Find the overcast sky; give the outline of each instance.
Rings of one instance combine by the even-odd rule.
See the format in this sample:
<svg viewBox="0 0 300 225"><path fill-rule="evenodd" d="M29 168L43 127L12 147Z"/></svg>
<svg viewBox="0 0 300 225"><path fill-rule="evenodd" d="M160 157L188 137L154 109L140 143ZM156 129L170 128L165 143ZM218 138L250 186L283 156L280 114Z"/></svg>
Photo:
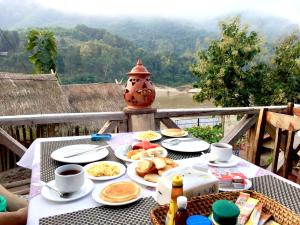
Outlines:
<svg viewBox="0 0 300 225"><path fill-rule="evenodd" d="M66 12L86 14L87 15L104 15L113 16L126 15L139 16L144 15L149 16L172 17L177 17L191 19L195 19L210 18L234 12L247 11L256 11L286 18L292 22L300 24L300 0L26 0L29 1L35 2L43 6ZM1 1L5 1L9 2L9 0L0 0Z"/></svg>

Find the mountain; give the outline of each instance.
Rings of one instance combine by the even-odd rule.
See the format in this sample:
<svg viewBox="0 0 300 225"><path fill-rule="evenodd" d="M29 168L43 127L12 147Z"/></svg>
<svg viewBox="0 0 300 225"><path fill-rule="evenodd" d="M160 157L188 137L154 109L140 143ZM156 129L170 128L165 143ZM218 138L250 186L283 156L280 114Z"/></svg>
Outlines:
<svg viewBox="0 0 300 225"><path fill-rule="evenodd" d="M195 61L195 54L198 49L207 47L207 39L213 39L217 37L219 32L218 21L223 20L226 16L203 20L193 20L154 18L117 17L89 16L64 13L43 7L28 0L0 1L0 30L9 30L4 32L5 38L0 36L0 51L10 49L9 57L0 57L0 70L8 70L14 72L32 72L32 67L27 61L28 53L23 52L26 41L25 34L27 27L46 27L54 32L58 40L59 55L58 60L58 66L62 81L66 83L113 82L115 78L120 80L131 69L137 58L142 58L146 67L152 72L154 81L166 85L178 85L190 83L195 79L190 75L189 66ZM257 31L269 45L280 37L289 33L298 26L283 18L251 11L233 13L241 16L242 23L248 23L251 30ZM7 40L11 41L8 45Z"/></svg>
<svg viewBox="0 0 300 225"><path fill-rule="evenodd" d="M242 22L248 23L250 28L259 32L269 40L273 40L287 33L300 25L293 24L288 20L280 17L268 14L263 14L256 11L238 11L224 16L201 20L194 20L151 18L123 17L86 16L79 14L66 13L43 7L29 0L18 0L0 1L0 6L1 10L0 19L0 29L10 30L31 27L42 27L57 26L70 28L79 24L83 24L90 27L99 28L103 28L112 33L128 39L134 42L137 46L152 49L157 45L152 41L156 38L166 40L176 40L175 48L182 50L181 41L188 43L200 36L206 36L210 37L215 36L218 32L218 22L230 16L238 15L242 17ZM178 34L186 38L175 39ZM186 48L194 48L194 44L190 44Z"/></svg>
<svg viewBox="0 0 300 225"><path fill-rule="evenodd" d="M54 32L57 40L58 49L57 70L61 81L66 84L71 83L113 82L116 80L127 80L127 74L136 63L137 58L141 58L146 66L153 74L152 78L155 83L164 84L172 86L183 84L192 83L194 80L189 70L189 66L194 60L193 56L180 56L173 54L166 55L145 50L136 46L133 42L113 34L104 29L91 28L84 25L78 25L74 28L52 27L48 29ZM12 31L4 31L0 30L0 51L8 52L8 56L0 56L0 71L32 73L32 66L28 61L29 54L25 51L24 47L26 43L26 30Z"/></svg>

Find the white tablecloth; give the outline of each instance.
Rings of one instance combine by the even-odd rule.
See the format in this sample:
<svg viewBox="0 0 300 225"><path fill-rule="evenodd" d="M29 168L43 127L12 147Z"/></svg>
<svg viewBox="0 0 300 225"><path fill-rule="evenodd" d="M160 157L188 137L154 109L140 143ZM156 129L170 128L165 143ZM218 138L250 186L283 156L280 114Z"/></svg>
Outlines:
<svg viewBox="0 0 300 225"><path fill-rule="evenodd" d="M98 203L95 202L90 195L76 201L65 203L58 203L49 201L43 198L40 193L41 186L40 181L40 148L41 142L55 141L72 140L85 138L82 136L75 137L44 138L35 140L18 163L18 165L27 168L32 169L32 176L31 181L30 196L28 218L27 225L39 225L39 218L56 215L98 206ZM271 174L299 188L300 186L296 184L248 162L238 157L234 156L239 160L237 167L238 170L246 175L246 177L251 178ZM128 133L124 134L120 134L114 135L112 139L109 143L114 150L118 148L118 146L132 141L132 133ZM198 157L182 160L178 160L179 164L188 165L195 163L205 163L203 157ZM151 196L155 197L155 191L151 188L144 187L144 197ZM105 182L95 182L95 188L98 188L107 184L109 181ZM129 179L128 175L125 175L113 181ZM89 136L85 137L89 139Z"/></svg>

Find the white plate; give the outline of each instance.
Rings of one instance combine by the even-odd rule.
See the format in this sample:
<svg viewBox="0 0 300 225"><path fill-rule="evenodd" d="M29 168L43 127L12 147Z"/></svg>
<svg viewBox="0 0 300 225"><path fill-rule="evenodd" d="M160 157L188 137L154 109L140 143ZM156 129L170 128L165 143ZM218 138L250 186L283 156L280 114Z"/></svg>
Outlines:
<svg viewBox="0 0 300 225"><path fill-rule="evenodd" d="M225 167L223 168L230 167L235 167L239 162L238 158L237 158L234 156L233 156L227 161L217 161L213 163L214 162L209 162L210 158L210 154L205 154L206 160L207 161L209 166L218 167Z"/></svg>
<svg viewBox="0 0 300 225"><path fill-rule="evenodd" d="M167 139L161 142L161 145L166 148L174 151L183 152L198 152L207 150L210 146L210 144L202 140L200 140L193 138L174 138L170 139ZM177 140L181 141L177 144L171 144L172 142L172 140Z"/></svg>
<svg viewBox="0 0 300 225"><path fill-rule="evenodd" d="M56 150L51 154L51 158L57 161L63 162L66 163L76 163L74 164L81 163L87 163L96 161L105 158L109 153L108 149L104 148L98 151L94 151L83 154L68 158L65 158L65 156L75 153L74 154L84 151L87 151L92 149L98 146L99 145L83 144L79 144L77 145L71 145L60 148Z"/></svg>
<svg viewBox="0 0 300 225"><path fill-rule="evenodd" d="M127 154L128 146L123 146L118 149L114 151L115 156L120 159L126 162L135 162L139 160L128 159ZM168 154L167 150L165 149L164 149L161 155L161 157L166 157Z"/></svg>
<svg viewBox="0 0 300 225"><path fill-rule="evenodd" d="M240 188L228 187L219 187L219 191L225 191L223 192L230 191L238 191L247 190L251 188L252 187L252 183L249 179L245 179L246 184L244 188Z"/></svg>
<svg viewBox="0 0 300 225"><path fill-rule="evenodd" d="M106 185L95 189L92 193L92 198L97 202L101 204L112 206L119 206L129 204L134 202L137 201L142 198L143 194L143 190L140 186L140 195L136 197L136 198L125 202L115 203L104 201L104 200L100 198L100 193L104 187L105 187L110 184L106 184Z"/></svg>
<svg viewBox="0 0 300 225"><path fill-rule="evenodd" d="M134 134L134 138L140 141L144 141L142 140L149 141L156 141L162 138L162 135L161 134L154 131L153 131L156 135L157 136L149 140L142 139L142 138L138 136L141 134L146 132L148 131L143 131L145 132L139 132Z"/></svg>
<svg viewBox="0 0 300 225"><path fill-rule="evenodd" d="M137 162L133 162L135 163L131 163L127 168L127 175L134 181L142 185L153 187L157 187L157 183L150 182L143 179L143 177L138 176L136 173L135 169L137 165Z"/></svg>
<svg viewBox="0 0 300 225"><path fill-rule="evenodd" d="M56 202L67 202L76 200L81 198L85 196L90 193L93 189L94 185L93 181L89 180L90 179L85 179L83 186L81 187L79 191L73 193L67 198L61 198L58 193L53 190L52 190L46 186L43 186L41 190L41 194L45 199ZM55 187L55 180L51 180L53 181L48 182L49 185Z"/></svg>
<svg viewBox="0 0 300 225"><path fill-rule="evenodd" d="M171 137L175 138L186 137L188 134L187 130L186 132L185 130L183 134L179 136L169 135L164 132L167 130L161 130L162 135L166 136L167 137Z"/></svg>
<svg viewBox="0 0 300 225"><path fill-rule="evenodd" d="M88 164L85 167L84 165L85 175L86 177L93 180L99 180L101 181L114 179L119 177L125 174L126 170L125 166L120 163L112 161L98 161L100 162L96 162ZM119 174L118 174L114 176L104 176L96 177L89 174L88 174L87 170L92 166L99 163L108 163L119 167Z"/></svg>

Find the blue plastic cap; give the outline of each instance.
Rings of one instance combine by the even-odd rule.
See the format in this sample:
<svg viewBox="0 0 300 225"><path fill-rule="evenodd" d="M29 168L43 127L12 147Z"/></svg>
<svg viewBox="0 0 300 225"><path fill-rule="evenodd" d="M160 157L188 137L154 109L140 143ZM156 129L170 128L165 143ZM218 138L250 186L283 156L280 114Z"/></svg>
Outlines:
<svg viewBox="0 0 300 225"><path fill-rule="evenodd" d="M111 134L101 134L95 133L91 135L91 140L94 141L109 140L113 137L112 136Z"/></svg>
<svg viewBox="0 0 300 225"><path fill-rule="evenodd" d="M198 215L194 215L189 217L188 218L186 222L186 225L212 225L211 221L206 217L204 216Z"/></svg>

